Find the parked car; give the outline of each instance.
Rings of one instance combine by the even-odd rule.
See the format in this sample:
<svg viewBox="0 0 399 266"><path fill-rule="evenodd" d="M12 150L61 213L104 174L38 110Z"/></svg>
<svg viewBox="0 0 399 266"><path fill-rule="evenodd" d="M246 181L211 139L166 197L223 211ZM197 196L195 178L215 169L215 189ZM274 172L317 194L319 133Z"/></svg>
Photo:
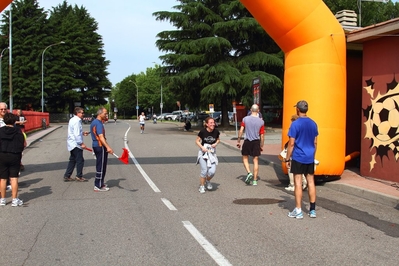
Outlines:
<svg viewBox="0 0 399 266"><path fill-rule="evenodd" d="M168 113L170 114L165 115L165 120L169 120L170 121L175 119L176 117L177 116L172 114L172 113Z"/></svg>
<svg viewBox="0 0 399 266"><path fill-rule="evenodd" d="M180 110L176 111L173 111L172 113L165 116L165 120L181 121L180 120L180 119L182 115L184 112Z"/></svg>
<svg viewBox="0 0 399 266"><path fill-rule="evenodd" d="M177 111L173 111L172 114L172 120L176 121L180 121L181 120L181 116L185 113L183 111L179 110Z"/></svg>
<svg viewBox="0 0 399 266"><path fill-rule="evenodd" d="M210 113L210 116L214 118L215 122L219 123L221 122L221 118L222 114L220 111L215 111L217 112Z"/></svg>
<svg viewBox="0 0 399 266"><path fill-rule="evenodd" d="M166 116L169 115L171 115L171 113L164 113L160 114L157 118L157 120L166 120Z"/></svg>
<svg viewBox="0 0 399 266"><path fill-rule="evenodd" d="M204 112L200 112L199 114L198 112L196 116L197 120L202 120L202 121L209 116L209 114Z"/></svg>
<svg viewBox="0 0 399 266"><path fill-rule="evenodd" d="M180 114L180 118L179 121L181 122L185 122L187 119L191 121L191 119L192 121L194 116L193 113L189 112L186 112L181 115Z"/></svg>

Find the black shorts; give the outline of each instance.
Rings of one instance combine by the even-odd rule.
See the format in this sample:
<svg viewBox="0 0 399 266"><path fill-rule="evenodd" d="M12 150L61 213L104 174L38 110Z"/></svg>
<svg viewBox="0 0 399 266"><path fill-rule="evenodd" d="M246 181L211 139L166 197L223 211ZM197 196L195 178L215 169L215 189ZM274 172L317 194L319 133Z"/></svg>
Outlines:
<svg viewBox="0 0 399 266"><path fill-rule="evenodd" d="M295 175L296 174L302 174L306 176L309 174L312 175L314 175L314 162L310 164L303 164L294 160L291 160L291 165L290 172Z"/></svg>
<svg viewBox="0 0 399 266"><path fill-rule="evenodd" d="M7 179L10 177L19 177L20 168L22 155L21 153L0 153L0 179Z"/></svg>
<svg viewBox="0 0 399 266"><path fill-rule="evenodd" d="M244 142L242 146L242 149L241 154L245 156L250 156L254 157L259 156L261 155L260 142L260 140L255 140L251 141L247 140L244 140Z"/></svg>

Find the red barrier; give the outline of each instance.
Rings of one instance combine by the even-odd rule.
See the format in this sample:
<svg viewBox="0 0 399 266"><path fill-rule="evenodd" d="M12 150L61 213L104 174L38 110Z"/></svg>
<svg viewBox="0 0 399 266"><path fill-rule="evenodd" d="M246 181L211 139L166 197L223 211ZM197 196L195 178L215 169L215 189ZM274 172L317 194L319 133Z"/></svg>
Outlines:
<svg viewBox="0 0 399 266"><path fill-rule="evenodd" d="M49 114L48 112L44 112L28 111L22 111L22 115L24 116L27 121L25 124L25 132L28 132L43 128L44 127L43 120L44 118L45 120L45 127L49 127ZM13 113L16 114L16 110L13 110Z"/></svg>

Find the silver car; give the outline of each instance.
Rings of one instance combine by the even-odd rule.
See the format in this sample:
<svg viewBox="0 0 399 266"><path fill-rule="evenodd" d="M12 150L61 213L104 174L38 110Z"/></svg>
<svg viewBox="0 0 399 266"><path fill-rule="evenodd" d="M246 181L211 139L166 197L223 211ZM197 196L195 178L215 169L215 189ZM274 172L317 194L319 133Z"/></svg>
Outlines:
<svg viewBox="0 0 399 266"><path fill-rule="evenodd" d="M171 115L171 113L163 113L157 117L157 120L167 120L167 116Z"/></svg>

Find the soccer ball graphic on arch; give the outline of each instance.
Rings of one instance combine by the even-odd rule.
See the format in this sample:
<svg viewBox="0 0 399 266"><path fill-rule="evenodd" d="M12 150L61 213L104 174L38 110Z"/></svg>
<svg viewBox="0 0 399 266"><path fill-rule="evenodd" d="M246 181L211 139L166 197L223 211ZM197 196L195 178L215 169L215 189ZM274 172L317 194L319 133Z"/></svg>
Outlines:
<svg viewBox="0 0 399 266"><path fill-rule="evenodd" d="M399 95L395 97L386 97L382 98L377 102L373 106L370 116L371 120L370 119L373 134L379 141L384 142L389 142L394 139L399 134L398 130L399 114Z"/></svg>
<svg viewBox="0 0 399 266"><path fill-rule="evenodd" d="M367 108L363 110L366 120L364 124L366 128L365 137L371 140L370 145L371 158L370 165L370 171L373 169L376 163L376 157L380 157L382 163L383 156L388 158L391 150L396 161L399 161L399 88L398 83L394 78L391 82L387 84L387 92L383 95L379 91L375 97L374 83L371 79L366 81L369 86L365 87L364 88L370 96L371 103Z"/></svg>

